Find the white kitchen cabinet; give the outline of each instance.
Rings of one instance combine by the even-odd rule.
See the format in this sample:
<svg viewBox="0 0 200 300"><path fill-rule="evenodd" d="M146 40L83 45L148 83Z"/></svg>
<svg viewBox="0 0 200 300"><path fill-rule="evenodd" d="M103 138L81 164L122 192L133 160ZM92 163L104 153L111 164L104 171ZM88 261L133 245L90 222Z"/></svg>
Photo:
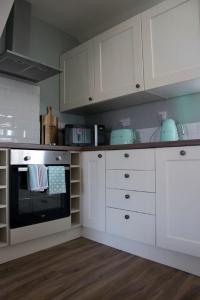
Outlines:
<svg viewBox="0 0 200 300"><path fill-rule="evenodd" d="M176 148L156 149L157 172L156 181L156 210L157 220L156 224L157 228L157 246L160 247L200 257L200 176L200 147L189 147L181 148Z"/></svg>
<svg viewBox="0 0 200 300"><path fill-rule="evenodd" d="M121 150L107 151L106 154L106 168L111 170L113 169L140 170L155 170L155 154L154 149L136 149L134 150Z"/></svg>
<svg viewBox="0 0 200 300"><path fill-rule="evenodd" d="M14 0L1 0L0 3L0 38L2 34L6 25L7 20L9 16L10 12L14 2Z"/></svg>
<svg viewBox="0 0 200 300"><path fill-rule="evenodd" d="M94 92L94 76L93 53L93 45L92 41L89 41L69 51L61 56L60 63L60 68L64 71L61 75L60 82L60 110L64 111L83 106L88 105L93 102Z"/></svg>
<svg viewBox="0 0 200 300"><path fill-rule="evenodd" d="M151 89L198 78L200 77L200 0L166 0L160 4L151 8L142 14L142 32L144 60L145 89Z"/></svg>
<svg viewBox="0 0 200 300"><path fill-rule="evenodd" d="M107 208L106 213L106 229L108 233L115 235L132 240L148 244L155 246L155 217L151 215L129 211L119 209L111 208Z"/></svg>
<svg viewBox="0 0 200 300"><path fill-rule="evenodd" d="M82 152L82 194L81 199L82 223L84 227L87 227L101 231L105 231L105 152L100 152L95 151L93 152Z"/></svg>
<svg viewBox="0 0 200 300"><path fill-rule="evenodd" d="M142 43L141 32L141 20L140 16L136 16L101 34L94 39L95 55L95 97L96 101L101 101L140 91L144 91L143 74Z"/></svg>

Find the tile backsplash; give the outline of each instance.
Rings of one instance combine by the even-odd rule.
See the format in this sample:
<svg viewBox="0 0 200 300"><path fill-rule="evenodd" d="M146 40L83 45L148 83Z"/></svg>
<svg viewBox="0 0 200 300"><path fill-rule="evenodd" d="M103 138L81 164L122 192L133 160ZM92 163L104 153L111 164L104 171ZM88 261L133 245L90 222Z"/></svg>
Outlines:
<svg viewBox="0 0 200 300"><path fill-rule="evenodd" d="M150 128L138 129L136 131L138 143L139 142L143 143L148 142L156 142L160 141L160 127L152 127L154 128ZM187 123L183 124L184 134L179 133L179 137L181 140L185 140L200 139L200 122L197 122L193 123Z"/></svg>
<svg viewBox="0 0 200 300"><path fill-rule="evenodd" d="M39 120L40 98L40 88L37 86L14 80L2 77L0 77L0 142L7 142L30 143L34 143L39 144L40 140L40 125Z"/></svg>

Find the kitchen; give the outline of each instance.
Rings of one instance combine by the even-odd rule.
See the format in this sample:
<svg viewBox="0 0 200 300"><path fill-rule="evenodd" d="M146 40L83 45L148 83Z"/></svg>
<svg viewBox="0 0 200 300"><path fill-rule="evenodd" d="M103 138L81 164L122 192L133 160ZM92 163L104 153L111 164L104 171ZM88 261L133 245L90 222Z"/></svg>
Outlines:
<svg viewBox="0 0 200 300"><path fill-rule="evenodd" d="M199 0L109 1L63 1L59 4L54 0L36 0L24 1L2 0L0 4L0 34L1 38L0 75L0 267L0 299L122 299L199 299L200 253L199 217L200 139L200 71L199 53L200 47Z"/></svg>

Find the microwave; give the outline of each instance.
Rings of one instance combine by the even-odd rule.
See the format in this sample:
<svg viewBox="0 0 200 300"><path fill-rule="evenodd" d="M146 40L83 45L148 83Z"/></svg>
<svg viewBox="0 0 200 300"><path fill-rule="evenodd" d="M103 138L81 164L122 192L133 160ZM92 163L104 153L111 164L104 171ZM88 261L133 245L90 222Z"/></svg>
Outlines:
<svg viewBox="0 0 200 300"><path fill-rule="evenodd" d="M93 146L104 145L105 143L105 127L102 125L97 125L97 124L93 126L86 126L70 125L66 125L65 128L64 141L66 146Z"/></svg>

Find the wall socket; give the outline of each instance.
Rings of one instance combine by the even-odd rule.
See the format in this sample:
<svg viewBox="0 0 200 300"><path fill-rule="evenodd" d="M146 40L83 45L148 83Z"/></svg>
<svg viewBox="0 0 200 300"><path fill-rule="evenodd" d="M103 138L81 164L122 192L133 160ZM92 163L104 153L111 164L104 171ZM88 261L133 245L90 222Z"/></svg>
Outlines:
<svg viewBox="0 0 200 300"><path fill-rule="evenodd" d="M158 112L158 117L161 122L167 119L167 111L162 111Z"/></svg>

